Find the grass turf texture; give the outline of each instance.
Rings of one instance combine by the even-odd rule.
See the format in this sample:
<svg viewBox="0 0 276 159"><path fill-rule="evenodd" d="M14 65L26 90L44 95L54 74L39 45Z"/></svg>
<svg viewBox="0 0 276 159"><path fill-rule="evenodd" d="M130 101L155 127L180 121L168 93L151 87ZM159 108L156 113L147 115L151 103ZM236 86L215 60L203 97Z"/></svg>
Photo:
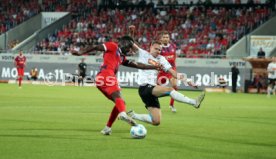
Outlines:
<svg viewBox="0 0 276 159"><path fill-rule="evenodd" d="M113 127L113 134L109 136L103 136L99 132L104 127L113 106L96 88L86 87L57 87L25 85L20 90L16 85L0 84L0 159L75 159L84 158L97 159L106 158L110 159L115 158L135 158L182 159L197 158L212 159L216 158L223 159L243 159L247 158L254 159L276 158L276 96L268 98L264 95L244 94L207 93L205 100L201 108L197 110L186 104L176 103L177 114L171 113L168 107L169 97L161 98L162 114L161 126L156 127L143 123L149 132L145 139L131 139L129 133L130 127L122 121L116 121ZM123 95L127 103L127 108L140 113L147 113L135 89L123 89ZM196 97L200 92L182 92L191 97Z"/></svg>

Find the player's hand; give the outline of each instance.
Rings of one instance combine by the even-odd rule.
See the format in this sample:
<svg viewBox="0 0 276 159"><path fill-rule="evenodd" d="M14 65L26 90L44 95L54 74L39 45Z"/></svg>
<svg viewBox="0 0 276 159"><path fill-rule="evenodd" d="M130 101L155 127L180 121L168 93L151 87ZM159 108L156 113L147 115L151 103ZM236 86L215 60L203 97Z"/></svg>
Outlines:
<svg viewBox="0 0 276 159"><path fill-rule="evenodd" d="M155 66L156 68L156 70L161 71L159 70L163 70L163 66L158 62L151 59L149 59L148 62L149 64Z"/></svg>
<svg viewBox="0 0 276 159"><path fill-rule="evenodd" d="M156 66L158 67L156 68L159 72L160 71L164 69L163 64L162 66L159 62Z"/></svg>
<svg viewBox="0 0 276 159"><path fill-rule="evenodd" d="M183 81L183 82L188 84L190 86L197 89L199 87L194 83L193 82L191 79L184 78L186 77L182 74L179 74L181 75L177 75L180 76L177 78Z"/></svg>
<svg viewBox="0 0 276 159"><path fill-rule="evenodd" d="M130 36L134 36L135 31L136 27L133 25L131 25L127 28L129 28L129 33L132 35Z"/></svg>
<svg viewBox="0 0 276 159"><path fill-rule="evenodd" d="M192 87L197 89L198 87L196 84L191 81L187 81L187 84Z"/></svg>
<svg viewBox="0 0 276 159"><path fill-rule="evenodd" d="M133 25L131 25L128 27L130 31L135 31L135 28L137 28Z"/></svg>
<svg viewBox="0 0 276 159"><path fill-rule="evenodd" d="M164 68L161 64L158 63L152 66L155 66L155 69L159 71L163 70Z"/></svg>

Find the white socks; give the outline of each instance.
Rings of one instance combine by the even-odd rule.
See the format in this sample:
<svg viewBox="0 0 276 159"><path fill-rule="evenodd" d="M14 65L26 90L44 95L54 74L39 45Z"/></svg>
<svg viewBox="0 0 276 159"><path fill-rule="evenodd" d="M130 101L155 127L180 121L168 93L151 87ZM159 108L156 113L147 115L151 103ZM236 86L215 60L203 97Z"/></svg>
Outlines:
<svg viewBox="0 0 276 159"><path fill-rule="evenodd" d="M121 112L118 114L119 118L121 116L127 117L127 116L126 112L122 111L124 112Z"/></svg>
<svg viewBox="0 0 276 159"><path fill-rule="evenodd" d="M170 96L174 99L179 102L186 103L191 105L195 105L196 104L196 100L194 99L190 99L192 98L187 97L180 93L174 90L170 92Z"/></svg>
<svg viewBox="0 0 276 159"><path fill-rule="evenodd" d="M267 88L267 95L270 96L272 91L272 89L269 85Z"/></svg>
<svg viewBox="0 0 276 159"><path fill-rule="evenodd" d="M138 120L152 124L153 120L152 122L152 117L148 114L138 114L134 113L131 117L134 119Z"/></svg>

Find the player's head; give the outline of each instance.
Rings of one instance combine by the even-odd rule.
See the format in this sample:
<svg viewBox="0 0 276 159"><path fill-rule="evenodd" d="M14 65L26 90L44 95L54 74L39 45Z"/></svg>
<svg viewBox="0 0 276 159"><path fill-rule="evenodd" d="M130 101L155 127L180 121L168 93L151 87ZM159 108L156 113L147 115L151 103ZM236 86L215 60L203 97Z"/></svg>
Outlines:
<svg viewBox="0 0 276 159"><path fill-rule="evenodd" d="M134 42L133 38L129 36L124 36L120 38L118 42L118 45L122 52L122 54L126 55L130 50L133 46Z"/></svg>
<svg viewBox="0 0 276 159"><path fill-rule="evenodd" d="M152 56L157 57L161 52L162 46L161 42L157 41L153 41L151 44L150 48L150 52Z"/></svg>
<svg viewBox="0 0 276 159"><path fill-rule="evenodd" d="M161 31L160 38L160 42L164 45L165 45L169 44L170 40L170 36L168 31L163 31L162 33Z"/></svg>
<svg viewBox="0 0 276 159"><path fill-rule="evenodd" d="M21 49L19 52L20 57L21 56L23 55L23 51Z"/></svg>
<svg viewBox="0 0 276 159"><path fill-rule="evenodd" d="M272 62L276 63L276 56L273 56L272 58Z"/></svg>

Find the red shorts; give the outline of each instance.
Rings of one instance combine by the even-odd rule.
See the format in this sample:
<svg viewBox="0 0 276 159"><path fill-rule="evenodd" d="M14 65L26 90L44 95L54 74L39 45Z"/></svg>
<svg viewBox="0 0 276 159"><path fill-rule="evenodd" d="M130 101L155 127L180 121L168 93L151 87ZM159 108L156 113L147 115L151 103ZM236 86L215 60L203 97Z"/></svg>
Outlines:
<svg viewBox="0 0 276 159"><path fill-rule="evenodd" d="M159 85L164 84L168 82L170 82L166 80L169 80L174 77L170 74L170 73L162 71L160 72L159 73L157 78L158 80L158 82L157 82ZM176 71L176 68L172 68L172 69Z"/></svg>
<svg viewBox="0 0 276 159"><path fill-rule="evenodd" d="M18 76L24 76L24 68L17 68Z"/></svg>
<svg viewBox="0 0 276 159"><path fill-rule="evenodd" d="M118 83L117 79L115 75L111 75L108 73L99 73L96 77L95 81L96 83L97 88L109 99L112 99L111 94L117 91L120 91L121 89L118 84Z"/></svg>

